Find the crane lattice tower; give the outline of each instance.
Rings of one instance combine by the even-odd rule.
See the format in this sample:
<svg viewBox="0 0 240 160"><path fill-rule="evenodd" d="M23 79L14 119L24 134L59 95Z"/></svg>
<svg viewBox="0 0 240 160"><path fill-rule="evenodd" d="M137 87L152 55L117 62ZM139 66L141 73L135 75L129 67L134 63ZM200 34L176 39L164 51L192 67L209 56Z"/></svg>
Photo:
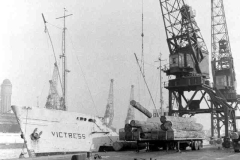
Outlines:
<svg viewBox="0 0 240 160"><path fill-rule="evenodd" d="M108 126L112 126L112 124L114 116L114 105L113 98L114 100L113 91L113 81L115 80L111 79L110 84L109 94L108 97L107 104L104 116L104 123Z"/></svg>
<svg viewBox="0 0 240 160"><path fill-rule="evenodd" d="M133 109L132 105L129 104L127 115L126 119L125 120L125 124L129 124L131 120L134 120L135 119L135 115L134 108ZM134 100L134 85L131 85L130 99L129 103L130 102L133 100Z"/></svg>
<svg viewBox="0 0 240 160"><path fill-rule="evenodd" d="M47 99L47 103L46 101L45 107L49 109L53 109L64 110L63 102L63 98L59 96L58 89L57 91L58 81L58 70L57 66L58 67L56 63L55 62L54 67L52 78L53 79L49 80L50 86L49 93Z"/></svg>
<svg viewBox="0 0 240 160"><path fill-rule="evenodd" d="M236 131L236 122L235 111L238 107L238 96L236 92L236 79L235 74L234 63L230 43L227 26L226 18L224 8L223 0L211 0L211 47L212 55L211 59L213 80L215 89L219 94L231 107L227 112L227 116L223 115L219 112L213 112L211 117L212 121L212 136L217 135L219 138L220 134L221 126L229 127L228 128L229 131ZM229 122L229 124L225 124L225 121Z"/></svg>
<svg viewBox="0 0 240 160"><path fill-rule="evenodd" d="M224 119L225 133L225 137L229 137L228 132L228 124L232 122L229 119L229 110L231 110L231 106L219 95L218 91L211 87L209 80L209 54L208 50L195 19L196 14L194 10L182 0L159 0L160 2L165 29L169 51L170 52L169 59L169 68L164 70L167 75L173 77L163 86L169 90L169 115L182 116L194 116L195 114L210 113L211 115L215 112L221 114ZM176 104L178 105L174 108L172 104ZM220 130L219 123L218 125L218 130ZM224 146L228 148L228 145Z"/></svg>

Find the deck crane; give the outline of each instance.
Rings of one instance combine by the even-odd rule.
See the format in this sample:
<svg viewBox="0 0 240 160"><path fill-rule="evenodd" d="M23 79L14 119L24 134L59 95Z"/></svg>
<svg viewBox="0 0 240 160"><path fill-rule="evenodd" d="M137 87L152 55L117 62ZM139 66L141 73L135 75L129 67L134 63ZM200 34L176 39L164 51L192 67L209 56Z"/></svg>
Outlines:
<svg viewBox="0 0 240 160"><path fill-rule="evenodd" d="M112 125L113 120L114 116L114 109L113 98L114 100L113 91L113 81L115 80L111 79L110 84L109 94L106 108L104 116L104 124L108 126L109 127L113 126Z"/></svg>
<svg viewBox="0 0 240 160"><path fill-rule="evenodd" d="M225 135L224 144L225 147L230 147L228 130L228 126L232 123L229 112L233 110L231 107L219 94L210 84L209 77L209 53L199 28L195 19L196 14L194 10L182 0L159 0L163 18L169 52L170 52L169 59L169 67L164 70L167 75L172 77L164 86L169 92L169 115L184 116L193 116L196 114L211 113L216 113L221 116L224 120ZM177 108L172 108L173 101L176 101ZM219 123L216 125L219 132L221 127ZM207 99L208 96L211 99Z"/></svg>
<svg viewBox="0 0 240 160"><path fill-rule="evenodd" d="M211 0L211 44L212 58L211 56L212 71L214 86L218 93L232 108L229 112L229 122L230 120L229 127L229 131L236 132L236 120L235 111L238 107L238 97L236 90L236 78L235 74L234 63L231 49L226 20L224 8L223 0ZM223 115L219 113L212 113L212 135L216 134L220 135L218 127L222 126L225 122ZM220 124L219 126L216 124Z"/></svg>
<svg viewBox="0 0 240 160"><path fill-rule="evenodd" d="M58 71L57 67L58 67L56 63L54 63L54 68L52 78L53 79L49 80L50 86L49 93L47 99L47 103L46 101L45 107L49 109L53 109L64 110L63 103L63 98L59 96L59 94L57 90L58 82Z"/></svg>
<svg viewBox="0 0 240 160"><path fill-rule="evenodd" d="M135 118L134 107L133 109L132 105L129 104L127 115L126 119L125 120L125 124L129 124L131 120L134 120ZM134 85L131 85L130 99L129 103L130 102L133 100L134 100Z"/></svg>

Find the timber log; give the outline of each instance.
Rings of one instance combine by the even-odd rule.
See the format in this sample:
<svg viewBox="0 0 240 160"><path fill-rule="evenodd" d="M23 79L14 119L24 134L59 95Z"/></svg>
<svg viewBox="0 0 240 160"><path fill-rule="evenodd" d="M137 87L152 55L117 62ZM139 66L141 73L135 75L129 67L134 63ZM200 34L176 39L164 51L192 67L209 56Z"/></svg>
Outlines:
<svg viewBox="0 0 240 160"><path fill-rule="evenodd" d="M139 103L134 100L130 101L130 104L135 108L145 115L149 118L153 117L152 116L152 113L150 112Z"/></svg>

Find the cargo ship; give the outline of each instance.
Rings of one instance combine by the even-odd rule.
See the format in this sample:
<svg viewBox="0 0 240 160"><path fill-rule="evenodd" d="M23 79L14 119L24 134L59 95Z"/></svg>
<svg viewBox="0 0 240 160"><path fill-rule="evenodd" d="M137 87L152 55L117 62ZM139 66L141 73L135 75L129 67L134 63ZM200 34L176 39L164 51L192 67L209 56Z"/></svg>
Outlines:
<svg viewBox="0 0 240 160"><path fill-rule="evenodd" d="M16 116L21 129L23 139L26 145L27 150L30 157L45 155L50 154L74 153L83 152L89 152L100 151L112 146L113 142L118 141L118 134L105 124L103 118L95 116L85 114L81 113L58 110L53 110L44 108L32 107L27 107L11 106Z"/></svg>
<svg viewBox="0 0 240 160"><path fill-rule="evenodd" d="M69 106L67 104L67 91L66 86L67 79L66 72L68 72L66 67L65 36L66 33L65 18L72 15L66 15L64 10L64 16L58 18L64 18L62 55L60 55L62 60L63 72L61 84L62 92L62 97L58 95L56 87L58 76L60 80L58 67L55 59L55 73L52 80L50 80L50 89L48 98L45 106L35 107L17 106L13 105L12 109L15 115L20 128L29 157L36 157L34 156L65 154L69 153L92 152L98 151L111 150L113 142L117 141L119 139L118 135L112 127L111 123L113 119L113 111L111 108L113 102L108 102L106 112L104 117L75 112L68 111ZM46 21L42 13L46 33L50 36L47 29ZM72 107L77 107L81 104L77 105Z"/></svg>

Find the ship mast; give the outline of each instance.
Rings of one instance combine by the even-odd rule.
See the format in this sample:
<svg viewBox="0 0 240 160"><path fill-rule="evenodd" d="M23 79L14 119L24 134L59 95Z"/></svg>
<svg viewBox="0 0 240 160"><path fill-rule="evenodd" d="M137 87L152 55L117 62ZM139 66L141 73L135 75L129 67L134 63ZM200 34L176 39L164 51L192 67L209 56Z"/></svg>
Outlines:
<svg viewBox="0 0 240 160"><path fill-rule="evenodd" d="M63 70L62 69L63 78L62 76L63 82L63 107L66 112L67 110L67 75L66 73L70 71L68 70L67 69L67 65L66 61L67 63L66 52L66 29L65 18L72 15L73 14L66 15L66 11L67 11L64 7L64 16L56 18L57 19L61 19L63 18L64 25L63 29L63 33L62 48L62 55L60 55L60 58L62 58Z"/></svg>

